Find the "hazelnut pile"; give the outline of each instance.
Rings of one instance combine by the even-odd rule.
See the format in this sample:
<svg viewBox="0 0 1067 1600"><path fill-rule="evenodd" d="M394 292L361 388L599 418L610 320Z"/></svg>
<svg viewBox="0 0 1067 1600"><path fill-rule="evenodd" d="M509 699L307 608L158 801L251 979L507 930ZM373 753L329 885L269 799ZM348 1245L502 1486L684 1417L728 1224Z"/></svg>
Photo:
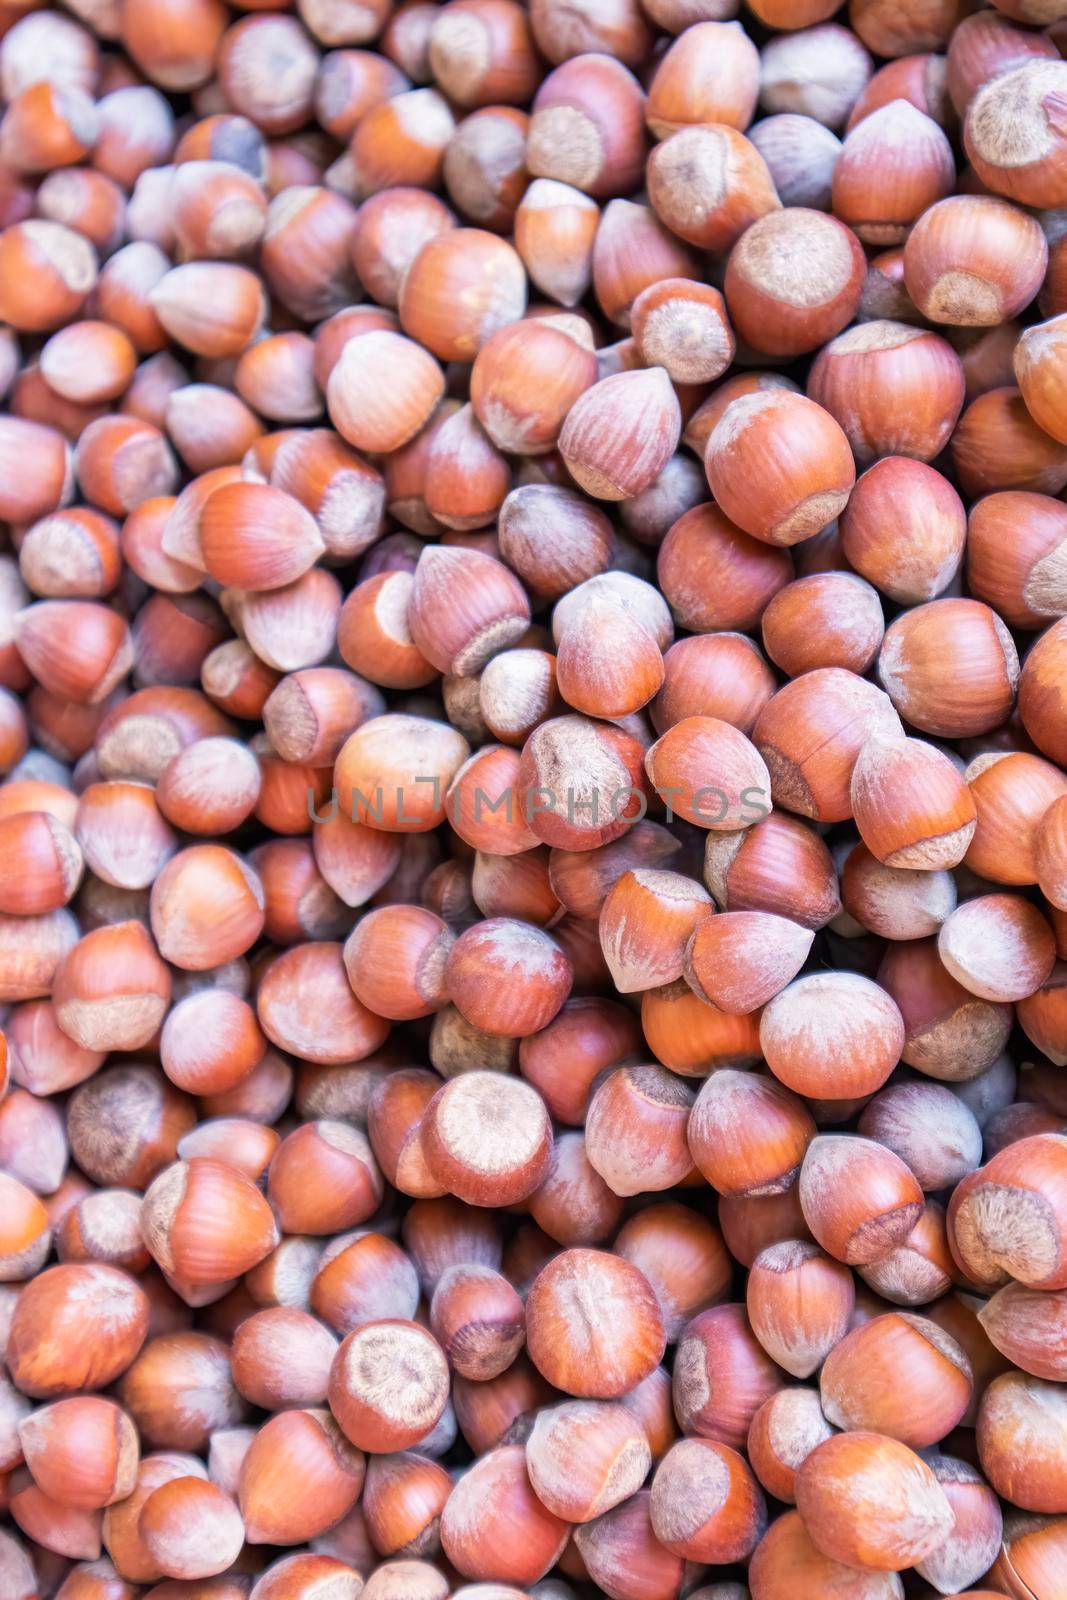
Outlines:
<svg viewBox="0 0 1067 1600"><path fill-rule="evenodd" d="M0 1600L1067 1600L1067 12L1063 0L746 0L598 0L66 0L0 0Z"/></svg>

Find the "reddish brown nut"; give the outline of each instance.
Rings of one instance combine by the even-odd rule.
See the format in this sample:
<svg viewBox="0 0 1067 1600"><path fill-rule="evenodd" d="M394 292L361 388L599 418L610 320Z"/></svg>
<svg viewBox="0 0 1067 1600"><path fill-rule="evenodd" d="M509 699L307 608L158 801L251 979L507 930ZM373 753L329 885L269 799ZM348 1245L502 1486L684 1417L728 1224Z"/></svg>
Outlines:
<svg viewBox="0 0 1067 1600"><path fill-rule="evenodd" d="M430 1310L430 1327L455 1371L467 1379L484 1380L497 1376L508 1367L523 1343L525 1318L522 1303L516 1292L502 1275L485 1266L471 1265L449 1269L436 1284Z"/></svg>
<svg viewBox="0 0 1067 1600"><path fill-rule="evenodd" d="M664 679L664 662L658 642L641 620L611 603L594 599L582 607L580 620L559 628L555 678L561 697L576 710L591 716L622 717L642 709L660 688Z"/></svg>
<svg viewBox="0 0 1067 1600"><path fill-rule="evenodd" d="M668 649L663 661L664 683L649 708L654 727L661 734L686 716L697 714L711 714L749 734L761 709L773 693L777 682L757 646L743 633L723 632L679 640Z"/></svg>
<svg viewBox="0 0 1067 1600"><path fill-rule="evenodd" d="M918 1569L928 1581L945 1584L978 1583L1003 1544L1003 1517L997 1498L979 1473L970 1463L939 1453L926 1458L954 1512L956 1521L954 1530L940 1548L919 1564ZM979 1597L983 1591L973 1590Z"/></svg>
<svg viewBox="0 0 1067 1600"><path fill-rule="evenodd" d="M603 1079L591 1098L586 1117L586 1149L589 1162L613 1193L621 1196L670 1188L689 1177L693 1165L686 1139L686 1128L694 1098L688 1086L659 1066L619 1066Z"/></svg>
<svg viewBox="0 0 1067 1600"><path fill-rule="evenodd" d="M248 347L258 333L264 317L264 293L259 279L248 269L229 262L194 262L172 268L151 292L148 301L164 329L175 340L198 355L214 358L235 356Z"/></svg>
<svg viewBox="0 0 1067 1600"><path fill-rule="evenodd" d="M262 929L264 916L262 888L257 877L240 857L219 845L193 845L172 858L152 884L151 919L155 941L165 959L186 970L199 971L222 964L248 951Z"/></svg>
<svg viewBox="0 0 1067 1600"><path fill-rule="evenodd" d="M756 101L759 72L758 59L752 43L737 23L699 22L694 29L672 43L657 68L650 87L645 120L656 137L661 138L685 125L711 123L744 129L751 120Z"/></svg>
<svg viewBox="0 0 1067 1600"><path fill-rule="evenodd" d="M40 1491L65 1506L97 1509L125 1498L134 1489L139 1459L137 1432L129 1418L112 1402L92 1395L61 1400L32 1412L19 1424L19 1439L25 1459Z"/></svg>
<svg viewBox="0 0 1067 1600"><path fill-rule="evenodd" d="M46 914L68 903L82 874L81 851L72 833L50 813L40 811L17 813L0 821L0 846L13 864L6 883L0 891L0 912L18 915Z"/></svg>
<svg viewBox="0 0 1067 1600"><path fill-rule="evenodd" d="M882 1086L899 1059L904 1042L904 1023L896 1003L883 989L858 973L817 973L797 980L768 1003L760 1023L761 1046L773 1073L797 1093L825 1099L867 1095ZM832 1005L835 1022L831 1033L822 1024Z"/></svg>
<svg viewBox="0 0 1067 1600"><path fill-rule="evenodd" d="M1057 203L1063 186L1062 173L1064 154L1055 124L1046 107L1063 88L1062 62L1036 60L992 79L971 101L965 123L964 146L980 181L994 191L1022 204L1040 206ZM1013 107L1011 138L998 137L997 128L1008 104Z"/></svg>
<svg viewBox="0 0 1067 1600"><path fill-rule="evenodd" d="M955 179L955 164L949 141L938 124L906 100L896 99L871 111L849 131L832 175L833 214L852 227L864 244L887 246L908 240L913 222L951 190Z"/></svg>
<svg viewBox="0 0 1067 1600"><path fill-rule="evenodd" d="M76 600L41 601L16 614L15 637L20 654L38 682L51 693L79 704L96 705L107 697L132 666L133 644L124 620L114 611L92 602Z"/></svg>
<svg viewBox="0 0 1067 1600"><path fill-rule="evenodd" d="M651 1487L650 1514L653 1531L668 1550L689 1560L722 1564L746 1559L758 1541L766 1522L766 1509L762 1495L744 1459L737 1452L711 1439L684 1439L671 1447L658 1466Z"/></svg>
<svg viewBox="0 0 1067 1600"><path fill-rule="evenodd" d="M1008 1005L981 1000L956 981L941 961L935 939L928 939L890 944L877 977L896 1002L906 1023L902 1059L931 1076L952 1081L970 1079L989 1068L1003 1049L1012 1025L1011 1009Z"/></svg>
<svg viewBox="0 0 1067 1600"><path fill-rule="evenodd" d="M861 842L845 856L841 879L843 904L846 912L862 928L879 936L896 940L922 938L936 932L957 901L956 885L946 869L915 871L884 866Z"/></svg>
<svg viewBox="0 0 1067 1600"><path fill-rule="evenodd" d="M363 581L349 595L338 618L338 649L346 664L361 675L386 688L413 689L433 681L437 672L421 653L411 637L407 614L414 581L408 572L395 571L378 574Z"/></svg>
<svg viewBox="0 0 1067 1600"><path fill-rule="evenodd" d="M441 671L461 676L476 675L491 657L517 641L529 625L529 604L521 585L504 565L476 551L433 545L425 550L416 569L408 614L413 641L424 657Z"/></svg>
<svg viewBox="0 0 1067 1600"><path fill-rule="evenodd" d="M1040 1378L1059 1381L1063 1368L1060 1335L1065 1306L1064 1292L1039 1292L1017 1282L1010 1282L983 1304L978 1314L981 1326L990 1342L1015 1366Z"/></svg>
<svg viewBox="0 0 1067 1600"><path fill-rule="evenodd" d="M690 384L706 382L720 375L730 363L734 352L734 341L721 296L716 289L685 278L666 278L643 289L632 304L631 319L638 352L646 365L662 365L674 382Z"/></svg>
<svg viewBox="0 0 1067 1600"><path fill-rule="evenodd" d="M963 492L973 498L992 491L1023 491L1056 494L1063 488L1067 459L1064 445L1040 428L1030 414L1019 390L1013 386L993 387L978 395L963 414L952 438L951 452L957 480Z"/></svg>
<svg viewBox="0 0 1067 1600"><path fill-rule="evenodd" d="M249 1402L270 1411L296 1406L316 1406L325 1402L330 1368L338 1341L313 1317L298 1308L281 1306L259 1311L240 1324L231 1347L234 1385Z"/></svg>
<svg viewBox="0 0 1067 1600"><path fill-rule="evenodd" d="M7 1341L6 1364L13 1380L23 1392L39 1399L107 1386L128 1367L143 1343L148 1325L149 1301L138 1283L126 1273L104 1264L62 1264L39 1274L20 1290Z"/></svg>
<svg viewBox="0 0 1067 1600"><path fill-rule="evenodd" d="M1010 716L1019 675L1018 658L1010 634L997 614L979 601L943 598L903 613L888 628L879 658L878 673L898 712L911 724L936 737L965 738L989 731ZM954 661L968 663L967 673L949 681L934 669L935 657L943 662L945 649L951 649Z"/></svg>
<svg viewBox="0 0 1067 1600"><path fill-rule="evenodd" d="M1067 634L1067 630L1062 621L1052 625L1036 642L1027 656L1019 686L1019 711L1025 728L1041 751L1060 764L1065 746L1059 721L1060 691L1057 673Z"/></svg>
<svg viewBox="0 0 1067 1600"><path fill-rule="evenodd" d="M899 1571L922 1560L939 1547L953 1529L954 1513L934 1474L915 1453L897 1441L870 1431L842 1433L816 1447L797 1473L797 1505L816 1546L831 1559L881 1571ZM877 1495L877 1514L871 1496Z"/></svg>
<svg viewBox="0 0 1067 1600"><path fill-rule="evenodd" d="M64 1032L85 1050L137 1049L150 1041L165 1014L170 997L170 974L141 922L130 921L90 930L62 960L56 972L53 987L56 1020Z"/></svg>
<svg viewBox="0 0 1067 1600"><path fill-rule="evenodd" d="M336 1352L329 1380L329 1406L348 1440L358 1448L382 1452L409 1448L430 1432L440 1418L448 1397L448 1366L440 1346L430 1334L413 1322L396 1319L367 1322L347 1335Z"/></svg>
<svg viewBox="0 0 1067 1600"><path fill-rule="evenodd" d="M428 1015L445 1003L444 972L454 937L439 916L418 906L384 907L368 913L353 930L345 944L344 959L355 996L377 1014L399 1020Z"/></svg>
<svg viewBox="0 0 1067 1600"><path fill-rule="evenodd" d="M242 1461L239 1477L238 1501L245 1528L245 1539L251 1544L299 1544L316 1537L339 1521L354 1505L364 1484L365 1456L350 1445L329 1411L315 1409L278 1412L259 1429Z"/></svg>
<svg viewBox="0 0 1067 1600"><path fill-rule="evenodd" d="M527 1471L536 1494L549 1511L569 1522L589 1522L629 1497L644 1483L652 1457L643 1429L621 1405L595 1401L568 1401L538 1412L525 1446Z"/></svg>
<svg viewBox="0 0 1067 1600"><path fill-rule="evenodd" d="M634 191L645 155L644 97L636 78L619 62L597 53L568 60L547 76L534 99L527 149L527 168L535 177L551 179L574 187L598 199Z"/></svg>
<svg viewBox="0 0 1067 1600"><path fill-rule="evenodd" d="M575 491L548 484L529 483L512 490L501 508L498 531L501 553L532 590L553 599L606 569L616 548L613 528L604 512L583 500Z"/></svg>
<svg viewBox="0 0 1067 1600"><path fill-rule="evenodd" d="M1060 1415L1062 1392L1057 1385L1014 1370L995 1378L982 1398L977 1425L977 1445L982 1468L997 1494L1030 1512L1048 1512L1063 1499L1065 1460Z"/></svg>
<svg viewBox="0 0 1067 1600"><path fill-rule="evenodd" d="M451 948L445 971L445 986L452 1001L466 1021L492 1034L518 1038L533 1034L551 1022L570 993L573 977L572 964L554 939L541 930L512 918L491 918L463 932Z"/></svg>
<svg viewBox="0 0 1067 1600"><path fill-rule="evenodd" d="M814 1122L803 1103L774 1079L721 1067L704 1082L689 1117L687 1137L691 1157L705 1178L723 1195L755 1195L784 1192L793 1183L815 1131Z"/></svg>
<svg viewBox="0 0 1067 1600"><path fill-rule="evenodd" d="M145 1196L142 1219L146 1243L153 1256L170 1276L194 1284L222 1283L239 1276L264 1258L278 1241L278 1231L267 1204L251 1181L234 1168L202 1158L169 1166L151 1185Z"/></svg>
<svg viewBox="0 0 1067 1600"><path fill-rule="evenodd" d="M753 741L770 770L771 794L777 803L819 821L840 821L851 815L851 777L861 748L872 736L898 737L902 730L892 703L867 681L842 668L823 668L806 674L781 688L762 710L753 731Z"/></svg>
<svg viewBox="0 0 1067 1600"><path fill-rule="evenodd" d="M747 1449L752 1469L764 1489L775 1498L789 1505L795 1502L797 1470L813 1449L833 1434L833 1430L823 1414L816 1391L806 1387L786 1387L769 1396L756 1413L749 1430Z"/></svg>
<svg viewBox="0 0 1067 1600"><path fill-rule="evenodd" d="M236 1559L244 1543L246 1530L240 1513L231 1497L216 1485L194 1476L176 1478L154 1490L145 1501L138 1522L138 1533L148 1553L166 1576L187 1580L206 1578L226 1570Z"/></svg>
<svg viewBox="0 0 1067 1600"><path fill-rule="evenodd" d="M538 1275L527 1299L527 1345L532 1360L548 1381L565 1392L581 1397L614 1399L628 1392L657 1366L665 1346L663 1323L656 1297L643 1274L628 1262L602 1252L573 1248L556 1257Z"/></svg>
<svg viewBox="0 0 1067 1600"><path fill-rule="evenodd" d="M325 547L314 520L294 498L264 484L231 483L215 490L204 506L199 519L199 538L203 560L208 573L222 584L243 589L274 589L294 581L313 565Z"/></svg>
<svg viewBox="0 0 1067 1600"><path fill-rule="evenodd" d="M714 1067L750 1066L759 1058L758 1017L729 1017L699 999L683 980L658 990L648 990L642 998L642 1022L649 1048L663 1063L681 1074L701 1077Z"/></svg>
<svg viewBox="0 0 1067 1600"><path fill-rule="evenodd" d="M412 1262L399 1246L380 1233L358 1232L332 1242L311 1262L311 1277L308 1291L311 1308L342 1336L363 1322L396 1316L408 1319L415 1313L418 1302L418 1278Z"/></svg>
<svg viewBox="0 0 1067 1600"><path fill-rule="evenodd" d="M681 415L671 382L661 367L608 376L585 391L570 408L559 438L559 450L575 481L593 497L612 501L630 498L649 486L658 477L677 446L681 428Z"/></svg>
<svg viewBox="0 0 1067 1600"><path fill-rule="evenodd" d="M591 1084L599 1071L640 1050L640 1035L629 1013L620 1005L593 996L568 1000L549 1027L520 1041L519 1062L521 1073L540 1092L554 1119L577 1126L583 1122Z"/></svg>
<svg viewBox="0 0 1067 1600"><path fill-rule="evenodd" d="M836 1259L851 1265L866 1265L884 1258L909 1235L923 1208L922 1189L906 1164L891 1151L869 1140L847 1135L819 1135L808 1148L798 1183L799 1197L806 1222L822 1247Z"/></svg>
<svg viewBox="0 0 1067 1600"><path fill-rule="evenodd" d="M786 1600L795 1593L797 1583L805 1583L815 1592L832 1586L851 1600L898 1600L902 1592L900 1581L892 1572L861 1570L832 1559L815 1546L798 1512L790 1511L772 1522L755 1552L750 1565L750 1578L762 1600Z"/></svg>
<svg viewBox="0 0 1067 1600"><path fill-rule="evenodd" d="M179 1142L178 1154L183 1159L201 1156L223 1160L256 1181L263 1175L279 1143L279 1136L275 1130L248 1118L220 1117L199 1126Z"/></svg>
<svg viewBox="0 0 1067 1600"><path fill-rule="evenodd" d="M69 1101L67 1123L72 1153L80 1168L99 1184L145 1188L162 1168L175 1159L179 1139L195 1125L194 1105L159 1072L144 1064L108 1068L80 1084Z"/></svg>
<svg viewBox="0 0 1067 1600"><path fill-rule="evenodd" d="M41 332L58 327L75 316L97 280L97 256L91 244L79 233L56 222L35 219L17 222L0 233L0 311L5 321L20 331ZM40 87L48 95L49 87L43 83Z"/></svg>
<svg viewBox="0 0 1067 1600"><path fill-rule="evenodd" d="M685 979L699 996L728 1014L752 1014L784 988L803 966L812 942L812 931L789 919L760 911L735 911L702 922L693 933L685 952Z"/></svg>
<svg viewBox="0 0 1067 1600"><path fill-rule="evenodd" d="M450 1476L438 1463L418 1454L403 1452L385 1456L372 1456L369 1461L361 1506L375 1548L384 1555L433 1556L439 1547L438 1527L440 1514L452 1488Z"/></svg>
<svg viewBox="0 0 1067 1600"><path fill-rule="evenodd" d="M678 1342L672 1384L674 1411L684 1432L723 1443L738 1451L744 1447L752 1419L766 1398L785 1384L785 1374L767 1355L753 1333L742 1305L721 1305L702 1312L687 1325Z"/></svg>
<svg viewBox="0 0 1067 1600"><path fill-rule="evenodd" d="M1060 503L1047 496L1021 491L1006 491L985 496L972 509L968 519L967 562L968 584L974 597L987 603L1012 626L1039 627L1059 612L1057 570L1064 529ZM1001 535L1005 517L1010 517L1018 535L1008 544Z"/></svg>
<svg viewBox="0 0 1067 1600"><path fill-rule="evenodd" d="M1033 844L1034 863L1039 886L1052 907L1062 911L1067 894L1067 833L1064 828L1067 821L1067 803L1056 799L1047 809L1035 829Z"/></svg>
<svg viewBox="0 0 1067 1600"><path fill-rule="evenodd" d="M991 1580L1009 1584L1023 1581L1033 1585L1035 1593L1050 1580L1062 1550L1062 1522L1059 1518L1046 1519L1014 1514L1007 1519L1001 1552L991 1571Z"/></svg>
<svg viewBox="0 0 1067 1600"><path fill-rule="evenodd" d="M971 1109L949 1090L927 1081L891 1084L869 1101L857 1124L860 1133L894 1150L910 1167L926 1192L950 1188L979 1165L981 1154L981 1130Z"/></svg>
<svg viewBox="0 0 1067 1600"><path fill-rule="evenodd" d="M373 1082L366 1108L368 1135L384 1176L404 1193L429 1198L445 1192L428 1168L422 1143L422 1116L441 1083L435 1074L418 1068L401 1069Z"/></svg>
<svg viewBox="0 0 1067 1600"><path fill-rule="evenodd" d="M464 1576L480 1580L496 1580L502 1590L509 1583L533 1584L555 1564L568 1538L568 1525L545 1506L534 1492L528 1478L523 1449L516 1445L503 1445L479 1459L460 1477L441 1514L441 1541L446 1556ZM505 1529L523 1528L523 1537L519 1542L508 1538Z"/></svg>
<svg viewBox="0 0 1067 1600"><path fill-rule="evenodd" d="M846 1430L857 1429L882 1433L918 1449L931 1445L947 1435L967 1411L972 1392L972 1371L963 1350L942 1328L922 1317L895 1311L857 1326L829 1353L820 1375L820 1392L823 1410L829 1421Z"/></svg>
<svg viewBox="0 0 1067 1600"><path fill-rule="evenodd" d="M343 1061L359 1061L386 1042L390 1024L359 1003L349 986L339 944L324 941L294 946L277 956L262 977L256 1000L259 1025L276 1046L325 1067ZM308 995L315 995L315 1014L306 1013Z"/></svg>
<svg viewBox="0 0 1067 1600"><path fill-rule="evenodd" d="M344 1121L323 1120L301 1124L283 1139L270 1163L266 1190L280 1228L287 1233L320 1235L337 1233L368 1220L382 1199L383 1181L364 1132Z"/></svg>
<svg viewBox="0 0 1067 1600"><path fill-rule="evenodd" d="M1018 314L1034 297L1044 276L1048 257L1046 242L1033 218L1001 200L984 195L957 195L930 206L909 234L904 253L904 273L909 294L924 317L939 323L967 326L996 325ZM1003 270L1009 254L1014 266L1010 275Z"/></svg>
<svg viewBox="0 0 1067 1600"><path fill-rule="evenodd" d="M246 1079L262 1058L267 1044L251 1006L238 996L221 989L201 991L185 997L167 1016L160 1039L161 1062L170 1080L189 1094L213 1094L227 1091Z"/></svg>
<svg viewBox="0 0 1067 1600"><path fill-rule="evenodd" d="M514 1423L526 1413L548 1402L554 1393L524 1355L520 1355L508 1370L498 1378L479 1383L457 1378L454 1383L456 1417L460 1431L473 1450L483 1453L504 1442Z"/></svg>
<svg viewBox="0 0 1067 1600"><path fill-rule="evenodd" d="M965 859L967 866L991 882L1018 885L1032 883L1038 878L1034 840L1047 812L1067 791L1067 784L1057 766L1022 751L1003 755L991 752L972 761L965 774L977 811L977 826Z"/></svg>
<svg viewBox="0 0 1067 1600"><path fill-rule="evenodd" d="M555 324L544 318L519 321L495 332L478 351L471 372L471 402L479 422L498 449L530 456L553 449L569 408L596 379L596 358L588 345L586 325L561 317Z"/></svg>
<svg viewBox="0 0 1067 1600"><path fill-rule="evenodd" d="M335 762L334 779L339 800L325 819L327 826L339 817L347 824L367 824L374 829L390 833L424 832L438 825L445 815L445 797L449 784L471 751L466 739L447 723L398 713L373 718L355 731L344 744ZM346 896L354 891L348 886L355 863L345 857L371 854L371 840L359 852L347 826L341 825L331 851ZM390 875L386 874L351 903L363 903Z"/></svg>
<svg viewBox="0 0 1067 1600"><path fill-rule="evenodd" d="M621 838L636 819L645 794L642 745L619 728L575 716L553 718L538 726L525 743L520 764L516 800L535 835L548 845L568 851L589 850Z"/></svg>
<svg viewBox="0 0 1067 1600"><path fill-rule="evenodd" d="M808 928L819 928L835 916L839 907L836 876L828 851L812 828L784 812L774 811L741 833L708 833L705 846L704 879L722 911L758 910L785 917Z"/></svg>
<svg viewBox="0 0 1067 1600"><path fill-rule="evenodd" d="M521 318L526 308L526 277L521 261L514 249L503 240L481 229L456 229L441 233L426 241L411 264L400 286L399 313L403 332L442 360L472 361L480 348L495 331Z"/></svg>
<svg viewBox="0 0 1067 1600"><path fill-rule="evenodd" d="M396 306L404 273L424 242L455 226L455 219L444 204L434 195L422 190L397 186L371 197L360 207L350 235L350 254L360 279L380 306ZM329 77L332 64L335 79L341 77L345 58L339 55L326 58L320 76L320 99L333 98ZM382 58L366 53L359 65L376 63L386 66Z"/></svg>
<svg viewBox="0 0 1067 1600"><path fill-rule="evenodd" d="M792 678L822 667L840 667L862 674L873 662L885 631L881 601L875 589L852 573L815 573L789 584L774 597L761 619L763 641L769 657Z"/></svg>
<svg viewBox="0 0 1067 1600"><path fill-rule="evenodd" d="M129 1190L101 1190L92 1192L76 1202L62 1217L56 1232L57 1255L62 1262L97 1261L136 1272L142 1271L148 1264L148 1254L144 1246L140 1229L141 1197Z"/></svg>
<svg viewBox="0 0 1067 1600"><path fill-rule="evenodd" d="M511 1204L530 1195L546 1175L551 1143L551 1129L542 1097L530 1085L490 1072L466 1072L441 1088L424 1113L421 1137L428 1169L448 1191L471 1204Z"/></svg>
<svg viewBox="0 0 1067 1600"><path fill-rule="evenodd" d="M722 1299L729 1290L732 1267L721 1236L712 1222L690 1208L669 1201L651 1205L626 1222L615 1237L614 1247L618 1254L642 1270L655 1291L663 1314L668 1343L675 1342L683 1327L695 1314Z"/></svg>
<svg viewBox="0 0 1067 1600"><path fill-rule="evenodd" d="M947 341L934 333L898 322L879 320L858 324L825 345L813 362L808 382L808 395L832 414L843 428L859 464L866 465L883 455L897 455L929 462L940 453L952 433L964 399L964 372L959 358Z"/></svg>
<svg viewBox="0 0 1067 1600"><path fill-rule="evenodd" d="M617 989L624 993L653 987L676 980L682 974L686 945L694 928L711 914L711 900L701 886L683 875L667 871L638 869L624 872L616 881L601 908L599 922L601 945Z"/></svg>
<svg viewBox="0 0 1067 1600"><path fill-rule="evenodd" d="M358 119L349 152L353 191L358 197L373 195L392 186L434 187L440 179L445 151L456 127L446 100L434 89L407 89L398 85L399 91L374 104Z"/></svg>
<svg viewBox="0 0 1067 1600"><path fill-rule="evenodd" d="M570 184L539 177L532 182L520 201L514 217L514 238L515 246L533 283L550 298L567 307L578 304L590 282L592 252L599 219L599 210L594 201Z"/></svg>
<svg viewBox="0 0 1067 1600"><path fill-rule="evenodd" d="M669 814L713 831L732 832L756 822L769 811L770 775L754 744L738 730L714 717L693 716L676 723L648 751L644 762L650 780L669 807Z"/></svg>
<svg viewBox="0 0 1067 1600"><path fill-rule="evenodd" d="M831 522L844 507L855 480L855 468L846 436L830 414L804 397L782 389L768 389L735 399L727 408L708 440L704 461L712 491L723 511L750 534L775 545L792 545L810 537ZM754 472L755 461L760 461L759 475Z"/></svg>
<svg viewBox="0 0 1067 1600"><path fill-rule="evenodd" d="M1009 1145L958 1185L949 1206L949 1239L954 1254L973 1281L996 1288L1012 1277L1034 1289L1056 1290L1067 1285L1059 1223L1059 1187L1062 1182L1067 1145L1059 1134L1038 1134Z"/></svg>
<svg viewBox="0 0 1067 1600"><path fill-rule="evenodd" d="M854 1284L848 1268L830 1258L813 1245L799 1240L787 1240L761 1251L752 1264L746 1290L747 1313L754 1332L771 1358L799 1379L809 1377L833 1351L848 1330L854 1305Z"/></svg>
<svg viewBox="0 0 1067 1600"><path fill-rule="evenodd" d="M954 867L967 856L978 824L974 794L950 760L938 748L918 740L891 740L876 738L867 741L856 760L851 782L853 815L863 841L874 856L888 866L916 870L934 870Z"/></svg>
<svg viewBox="0 0 1067 1600"><path fill-rule="evenodd" d="M409 442L428 420L444 391L444 380L440 368L426 349L396 332L383 330L368 332L346 344L329 377L326 394L330 418L340 434L359 450L390 452ZM393 375L388 396L383 393L375 378L386 363Z"/></svg>
<svg viewBox="0 0 1067 1600"><path fill-rule="evenodd" d="M149 1496L162 1485L175 1479L195 1476L206 1479L203 1463L195 1456L175 1452L147 1456L141 1461L135 1488L129 1497L104 1511L102 1533L103 1543L117 1571L131 1583L156 1582L162 1574L140 1536L138 1526L140 1513Z"/></svg>
<svg viewBox="0 0 1067 1600"><path fill-rule="evenodd" d="M967 518L958 495L945 478L925 463L902 456L888 456L872 465L857 481L841 518L842 547L851 565L884 594L900 603L915 604L932 598L947 586L959 565L968 531Z"/></svg>
<svg viewBox="0 0 1067 1600"><path fill-rule="evenodd" d="M989 894L964 903L948 916L938 936L938 954L949 973L971 993L995 1002L1022 1001L1042 987L1052 970L1056 959L1055 940L1049 924L1035 907L1018 895Z"/></svg>
<svg viewBox="0 0 1067 1600"><path fill-rule="evenodd" d="M988 79L1023 64L1033 56L1045 56L1045 40L1040 34L1032 34L1015 24L1015 19L1023 20L1029 9L1024 0L1022 6L1011 4L987 18L977 15L963 18L949 42L946 64L946 87L953 105L962 118L975 94Z"/></svg>
<svg viewBox="0 0 1067 1600"><path fill-rule="evenodd" d="M841 223L816 211L798 207L772 210L744 233L729 255L724 288L727 305L737 335L757 350L783 359L816 349L846 326L858 309L865 273L864 255L855 234ZM796 275L795 261L802 257L807 263L803 286Z"/></svg>
<svg viewBox="0 0 1067 1600"><path fill-rule="evenodd" d="M589 1160L585 1136L575 1131L565 1131L554 1140L548 1175L530 1198L530 1215L544 1235L565 1247L597 1245L610 1237L623 1214L623 1201L611 1189Z"/></svg>
<svg viewBox="0 0 1067 1600"><path fill-rule="evenodd" d="M638 1600L642 1596L654 1596L661 1600L677 1594L682 1584L685 1565L682 1558L671 1553L654 1535L650 1515L650 1491L644 1489L593 1522L579 1527L574 1536L575 1550L593 1581L602 1588L614 1590L621 1600Z"/></svg>

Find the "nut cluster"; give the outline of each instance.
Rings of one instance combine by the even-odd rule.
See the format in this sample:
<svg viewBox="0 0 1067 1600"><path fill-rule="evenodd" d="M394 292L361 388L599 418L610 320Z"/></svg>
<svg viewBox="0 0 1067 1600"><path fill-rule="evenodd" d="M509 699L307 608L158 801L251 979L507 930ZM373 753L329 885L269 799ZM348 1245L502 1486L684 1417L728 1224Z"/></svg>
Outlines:
<svg viewBox="0 0 1067 1600"><path fill-rule="evenodd" d="M1066 1600L1067 1528L1067 0L746 0L598 0L0 0L0 1600Z"/></svg>

